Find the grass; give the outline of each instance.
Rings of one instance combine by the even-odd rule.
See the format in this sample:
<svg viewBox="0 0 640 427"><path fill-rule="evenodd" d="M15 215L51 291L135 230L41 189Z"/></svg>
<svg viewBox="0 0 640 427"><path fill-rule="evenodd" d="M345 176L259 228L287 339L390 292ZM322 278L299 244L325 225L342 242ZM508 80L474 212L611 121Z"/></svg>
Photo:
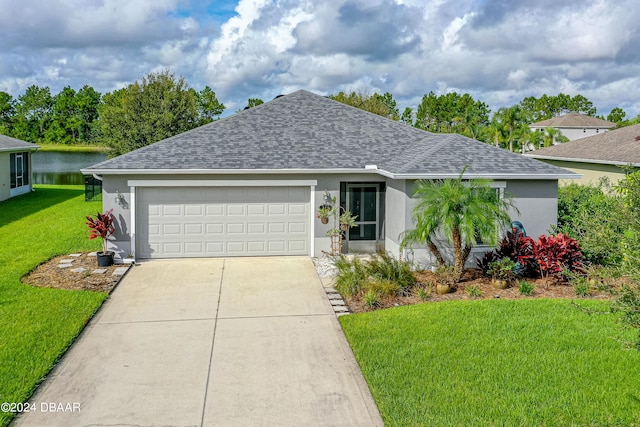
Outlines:
<svg viewBox="0 0 640 427"><path fill-rule="evenodd" d="M37 144L41 147L38 151L72 152L107 152L111 149L108 147L99 146L91 145L78 145L56 144Z"/></svg>
<svg viewBox="0 0 640 427"><path fill-rule="evenodd" d="M621 329L617 318L611 315L587 314L567 300L542 300L514 300L454 301L410 306L340 317L340 321L387 426L638 426L640 421L640 352L628 348L624 342L633 340L633 331ZM596 308L608 307L605 302L581 300L580 305Z"/></svg>
<svg viewBox="0 0 640 427"><path fill-rule="evenodd" d="M46 375L106 298L105 294L93 292L35 288L22 284L20 279L36 266L54 256L79 251L99 250L100 242L88 240L84 217L101 209L100 202L84 202L83 188L78 186L35 186L35 192L0 202L0 402L23 402L29 398L37 385ZM12 414L0 412L0 425L7 425L12 418Z"/></svg>

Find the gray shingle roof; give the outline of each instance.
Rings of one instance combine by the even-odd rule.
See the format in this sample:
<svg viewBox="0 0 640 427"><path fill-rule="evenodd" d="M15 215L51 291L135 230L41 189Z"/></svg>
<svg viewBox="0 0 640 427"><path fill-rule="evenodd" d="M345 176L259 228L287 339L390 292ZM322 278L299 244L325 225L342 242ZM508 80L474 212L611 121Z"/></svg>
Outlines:
<svg viewBox="0 0 640 427"><path fill-rule="evenodd" d="M536 158L552 159L574 161L587 161L593 163L618 164L633 164L640 167L640 124L638 124L610 131L534 151L527 155Z"/></svg>
<svg viewBox="0 0 640 427"><path fill-rule="evenodd" d="M122 172L151 173L158 170L195 170L202 173L229 170L289 170L364 169L366 165L374 165L392 175L456 175L468 164L468 175L494 176L499 175L534 175L543 179L551 179L555 176L573 174L568 171L455 134L434 134L348 106L324 97L301 90L266 103L87 168L85 173L101 173L105 174Z"/></svg>
<svg viewBox="0 0 640 427"><path fill-rule="evenodd" d="M615 127L616 123L590 116L577 113L569 113L564 115L534 123L528 126L535 128L557 127L564 128L568 128L572 127L579 128L594 128L607 129Z"/></svg>
<svg viewBox="0 0 640 427"><path fill-rule="evenodd" d="M4 135L0 135L0 151L11 151L23 149L30 150L40 148L35 144Z"/></svg>

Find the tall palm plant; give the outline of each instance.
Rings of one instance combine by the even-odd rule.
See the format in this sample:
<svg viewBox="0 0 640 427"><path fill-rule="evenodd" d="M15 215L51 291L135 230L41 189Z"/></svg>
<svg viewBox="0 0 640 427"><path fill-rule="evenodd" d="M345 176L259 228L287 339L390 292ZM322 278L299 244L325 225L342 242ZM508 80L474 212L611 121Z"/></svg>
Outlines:
<svg viewBox="0 0 640 427"><path fill-rule="evenodd" d="M466 167L456 179L434 180L421 180L417 182L417 189L414 196L418 201L413 210L415 229L407 230L401 234L401 248L417 244L426 244L440 265L446 264L441 249L435 244L436 236L442 236L453 246L454 270L459 281L466 261L473 247L481 241L485 244L496 245L499 237L498 230L510 222L509 209L517 211L510 196L498 197L495 190L490 187L490 181L485 179L463 180Z"/></svg>

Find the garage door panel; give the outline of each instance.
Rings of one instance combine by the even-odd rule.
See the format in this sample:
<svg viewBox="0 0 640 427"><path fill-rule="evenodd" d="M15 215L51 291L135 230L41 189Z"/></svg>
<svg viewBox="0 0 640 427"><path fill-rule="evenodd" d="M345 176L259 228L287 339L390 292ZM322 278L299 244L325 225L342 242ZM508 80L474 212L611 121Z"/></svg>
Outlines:
<svg viewBox="0 0 640 427"><path fill-rule="evenodd" d="M168 188L139 188L137 211L137 255L141 258L155 258L209 256L293 255L309 255L309 220L310 216L309 201L310 195L308 187L261 187L187 188L172 187Z"/></svg>
<svg viewBox="0 0 640 427"><path fill-rule="evenodd" d="M223 205L213 204L207 204L205 209L206 213L206 216L218 217L219 216L224 216L224 207Z"/></svg>

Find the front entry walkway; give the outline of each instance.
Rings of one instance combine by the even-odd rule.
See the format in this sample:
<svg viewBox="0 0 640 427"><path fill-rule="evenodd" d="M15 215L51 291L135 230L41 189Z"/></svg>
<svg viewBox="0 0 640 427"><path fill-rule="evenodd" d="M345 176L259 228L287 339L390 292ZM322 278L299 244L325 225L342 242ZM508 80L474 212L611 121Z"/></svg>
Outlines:
<svg viewBox="0 0 640 427"><path fill-rule="evenodd" d="M84 332L30 401L37 410L20 416L15 423L19 426L145 425L149 426L382 426L382 421L309 258L305 257L166 260L146 262L132 269ZM53 408L49 403L60 404L56 408L70 410L42 411L42 407Z"/></svg>

